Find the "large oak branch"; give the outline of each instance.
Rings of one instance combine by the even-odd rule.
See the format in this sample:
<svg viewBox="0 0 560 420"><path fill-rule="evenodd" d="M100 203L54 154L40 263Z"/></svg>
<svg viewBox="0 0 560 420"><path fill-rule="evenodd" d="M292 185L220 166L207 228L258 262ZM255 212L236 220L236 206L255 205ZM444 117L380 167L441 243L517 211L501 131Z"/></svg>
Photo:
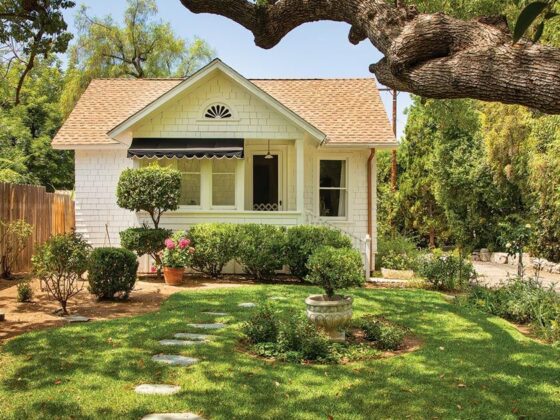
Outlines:
<svg viewBox="0 0 560 420"><path fill-rule="evenodd" d="M482 100L521 104L549 113L560 114L560 49L524 41L513 44L507 24L501 18L486 18L464 21L442 14L419 14L412 8L394 6L383 0L276 0L260 6L248 0L180 0L193 13L211 13L221 15L236 21L254 34L256 46L271 48L293 29L305 23L323 20L345 22L351 25L349 40L354 44L367 38L385 57L380 62L369 66L380 82L392 88L434 98L461 98L468 97Z"/></svg>

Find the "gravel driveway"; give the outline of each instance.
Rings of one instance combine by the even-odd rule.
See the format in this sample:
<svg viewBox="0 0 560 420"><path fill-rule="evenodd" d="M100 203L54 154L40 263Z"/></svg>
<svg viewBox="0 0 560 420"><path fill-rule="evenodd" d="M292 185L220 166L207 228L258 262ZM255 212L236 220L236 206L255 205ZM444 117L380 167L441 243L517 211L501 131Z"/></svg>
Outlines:
<svg viewBox="0 0 560 420"><path fill-rule="evenodd" d="M506 264L499 264L487 262L473 262L474 267L479 276L479 281L484 284L491 286L496 286L500 284L500 282L507 281L508 278L515 277L517 274L517 268L518 267ZM539 277L544 285L554 285L555 289L560 292L560 274L554 274L541 271ZM525 272L525 276L534 276L535 274L531 268L527 268Z"/></svg>

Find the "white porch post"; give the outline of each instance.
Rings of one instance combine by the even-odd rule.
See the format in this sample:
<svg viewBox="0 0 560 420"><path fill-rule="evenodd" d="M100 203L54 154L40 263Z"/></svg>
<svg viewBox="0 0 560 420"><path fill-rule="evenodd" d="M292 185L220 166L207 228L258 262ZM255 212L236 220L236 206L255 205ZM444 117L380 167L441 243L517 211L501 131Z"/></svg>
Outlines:
<svg viewBox="0 0 560 420"><path fill-rule="evenodd" d="M241 159L237 161L236 170L236 178L235 195L236 211L244 211L245 209L245 159Z"/></svg>
<svg viewBox="0 0 560 420"><path fill-rule="evenodd" d="M304 137L300 137L295 140L296 152L296 209L300 214L299 218L301 223L305 223L304 204L304 185L305 181L304 172Z"/></svg>

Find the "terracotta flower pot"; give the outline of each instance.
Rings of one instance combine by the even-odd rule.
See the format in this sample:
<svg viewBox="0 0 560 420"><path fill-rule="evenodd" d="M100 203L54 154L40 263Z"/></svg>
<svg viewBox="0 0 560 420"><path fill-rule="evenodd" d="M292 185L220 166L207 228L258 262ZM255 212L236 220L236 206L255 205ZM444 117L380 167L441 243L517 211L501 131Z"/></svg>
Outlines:
<svg viewBox="0 0 560 420"><path fill-rule="evenodd" d="M183 277L185 269L184 267L164 267L163 272L164 270L164 277L166 285L177 286L183 284Z"/></svg>
<svg viewBox="0 0 560 420"><path fill-rule="evenodd" d="M341 342L345 341L345 333L339 329L352 319L352 297L335 296L331 301L325 295L310 295L305 301L307 308L307 318L317 326L325 330L331 340Z"/></svg>

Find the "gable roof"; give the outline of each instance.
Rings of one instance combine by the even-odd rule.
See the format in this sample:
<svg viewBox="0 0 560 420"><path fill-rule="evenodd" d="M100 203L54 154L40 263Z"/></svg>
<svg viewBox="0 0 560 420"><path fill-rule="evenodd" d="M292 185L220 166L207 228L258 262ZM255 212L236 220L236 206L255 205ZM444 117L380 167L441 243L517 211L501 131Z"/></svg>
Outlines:
<svg viewBox="0 0 560 420"><path fill-rule="evenodd" d="M384 107L373 79L263 79L247 80L216 59L212 64L231 70L232 74L245 81L247 88L258 94L295 123L319 139L326 136L326 144L345 145L391 146L396 144ZM56 148L73 148L70 146L88 146L119 144L112 136L130 126L181 92L210 64L187 79L96 79L92 81L51 143Z"/></svg>

